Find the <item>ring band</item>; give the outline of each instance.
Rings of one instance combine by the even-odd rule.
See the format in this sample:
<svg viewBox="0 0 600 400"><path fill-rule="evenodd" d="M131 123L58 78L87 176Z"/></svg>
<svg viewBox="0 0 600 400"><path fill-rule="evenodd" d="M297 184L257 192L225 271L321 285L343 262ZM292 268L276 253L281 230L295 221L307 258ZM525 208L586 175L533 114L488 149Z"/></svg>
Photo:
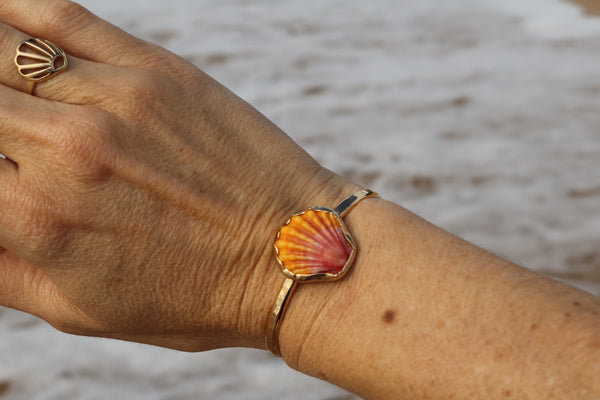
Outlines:
<svg viewBox="0 0 600 400"><path fill-rule="evenodd" d="M33 94L36 83L45 81L67 69L68 65L68 58L62 49L53 43L43 39L34 38L30 38L20 43L16 50L16 55L14 61L20 75L28 81L27 90L28 94Z"/></svg>
<svg viewBox="0 0 600 400"><path fill-rule="evenodd" d="M275 244L276 257L286 278L281 288L268 320L266 332L266 346L275 356L280 357L279 336L281 321L285 313L290 300L297 287L297 282L320 281L333 281L341 278L347 273L355 258L358 247L341 219L363 199L378 197L377 193L367 189L363 189L353 194L341 202L332 210L320 207L310 208L301 213L293 215L279 231Z"/></svg>

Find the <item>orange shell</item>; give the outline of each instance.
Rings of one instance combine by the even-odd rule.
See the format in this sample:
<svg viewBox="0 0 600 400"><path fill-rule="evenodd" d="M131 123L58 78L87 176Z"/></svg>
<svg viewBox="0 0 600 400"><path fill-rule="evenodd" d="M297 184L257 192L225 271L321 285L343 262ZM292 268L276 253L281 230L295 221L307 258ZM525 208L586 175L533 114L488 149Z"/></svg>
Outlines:
<svg viewBox="0 0 600 400"><path fill-rule="evenodd" d="M354 258L355 246L351 237L345 228L340 218L332 210L316 208L307 210L300 214L295 215L281 228L275 245L277 256L285 274L292 279L300 280L321 279L335 279L341 277Z"/></svg>

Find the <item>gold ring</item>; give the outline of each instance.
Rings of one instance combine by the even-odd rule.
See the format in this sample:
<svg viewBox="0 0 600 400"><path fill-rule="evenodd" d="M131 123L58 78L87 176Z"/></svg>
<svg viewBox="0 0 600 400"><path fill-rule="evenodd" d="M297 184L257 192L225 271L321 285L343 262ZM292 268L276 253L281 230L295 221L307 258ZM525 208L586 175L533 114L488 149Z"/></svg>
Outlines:
<svg viewBox="0 0 600 400"><path fill-rule="evenodd" d="M33 94L36 83L45 81L67 69L68 65L68 58L62 49L54 44L46 40L35 38L31 38L24 41L17 47L16 54L14 61L18 69L19 74L28 81L27 90L28 94Z"/></svg>

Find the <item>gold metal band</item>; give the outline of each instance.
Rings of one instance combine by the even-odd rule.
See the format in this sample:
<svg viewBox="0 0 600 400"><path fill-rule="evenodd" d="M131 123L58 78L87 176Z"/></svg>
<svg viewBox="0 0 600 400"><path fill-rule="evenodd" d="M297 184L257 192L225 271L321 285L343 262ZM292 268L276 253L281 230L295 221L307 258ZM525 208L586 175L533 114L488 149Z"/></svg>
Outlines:
<svg viewBox="0 0 600 400"><path fill-rule="evenodd" d="M281 320L289 304L290 299L297 287L297 282L290 278L286 278L279 293L269 319L266 335L266 341L267 349L271 351L276 357L281 357L278 340Z"/></svg>
<svg viewBox="0 0 600 400"><path fill-rule="evenodd" d="M28 81L27 84L27 93L31 95L33 95L36 83L35 81Z"/></svg>
<svg viewBox="0 0 600 400"><path fill-rule="evenodd" d="M292 274L296 279L289 277L291 275L284 270L286 278L278 295L267 324L266 335L266 348L270 351L277 357L281 357L279 342L279 333L282 319L288 307L291 298L297 287L298 281L309 281L326 280L328 274L315 274L315 279L303 277L298 277ZM363 189L351 195L336 206L334 210L315 208L317 210L326 210L335 214L341 220L353 208L362 200L367 198L378 197L378 194L368 189ZM348 262L353 263L355 248ZM350 265L344 266L344 272L338 277L342 277L345 272ZM355 246L351 237L347 237L351 242Z"/></svg>
<svg viewBox="0 0 600 400"><path fill-rule="evenodd" d="M364 189L354 193L335 207L334 212L338 214L342 218L353 208L361 201L368 198L374 197L378 197L378 194L368 189Z"/></svg>

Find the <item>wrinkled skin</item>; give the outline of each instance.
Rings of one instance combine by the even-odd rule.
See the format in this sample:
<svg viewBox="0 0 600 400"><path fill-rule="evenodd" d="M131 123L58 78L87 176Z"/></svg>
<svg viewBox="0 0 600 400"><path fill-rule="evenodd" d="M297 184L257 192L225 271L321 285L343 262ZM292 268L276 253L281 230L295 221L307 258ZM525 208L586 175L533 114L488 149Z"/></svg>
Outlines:
<svg viewBox="0 0 600 400"><path fill-rule="evenodd" d="M267 119L189 63L163 49L130 36L87 12L77 4L62 0L2 0L0 6L0 152L9 159L0 161L0 304L40 316L59 329L70 333L118 338L192 351L228 346L263 347L264 322L283 278L274 267L271 245L277 229L288 215L311 205L333 206L357 187L321 167ZM17 44L29 37L41 37L60 45L69 56L69 70L35 86L35 96L26 95L27 82L19 76L12 61Z"/></svg>

